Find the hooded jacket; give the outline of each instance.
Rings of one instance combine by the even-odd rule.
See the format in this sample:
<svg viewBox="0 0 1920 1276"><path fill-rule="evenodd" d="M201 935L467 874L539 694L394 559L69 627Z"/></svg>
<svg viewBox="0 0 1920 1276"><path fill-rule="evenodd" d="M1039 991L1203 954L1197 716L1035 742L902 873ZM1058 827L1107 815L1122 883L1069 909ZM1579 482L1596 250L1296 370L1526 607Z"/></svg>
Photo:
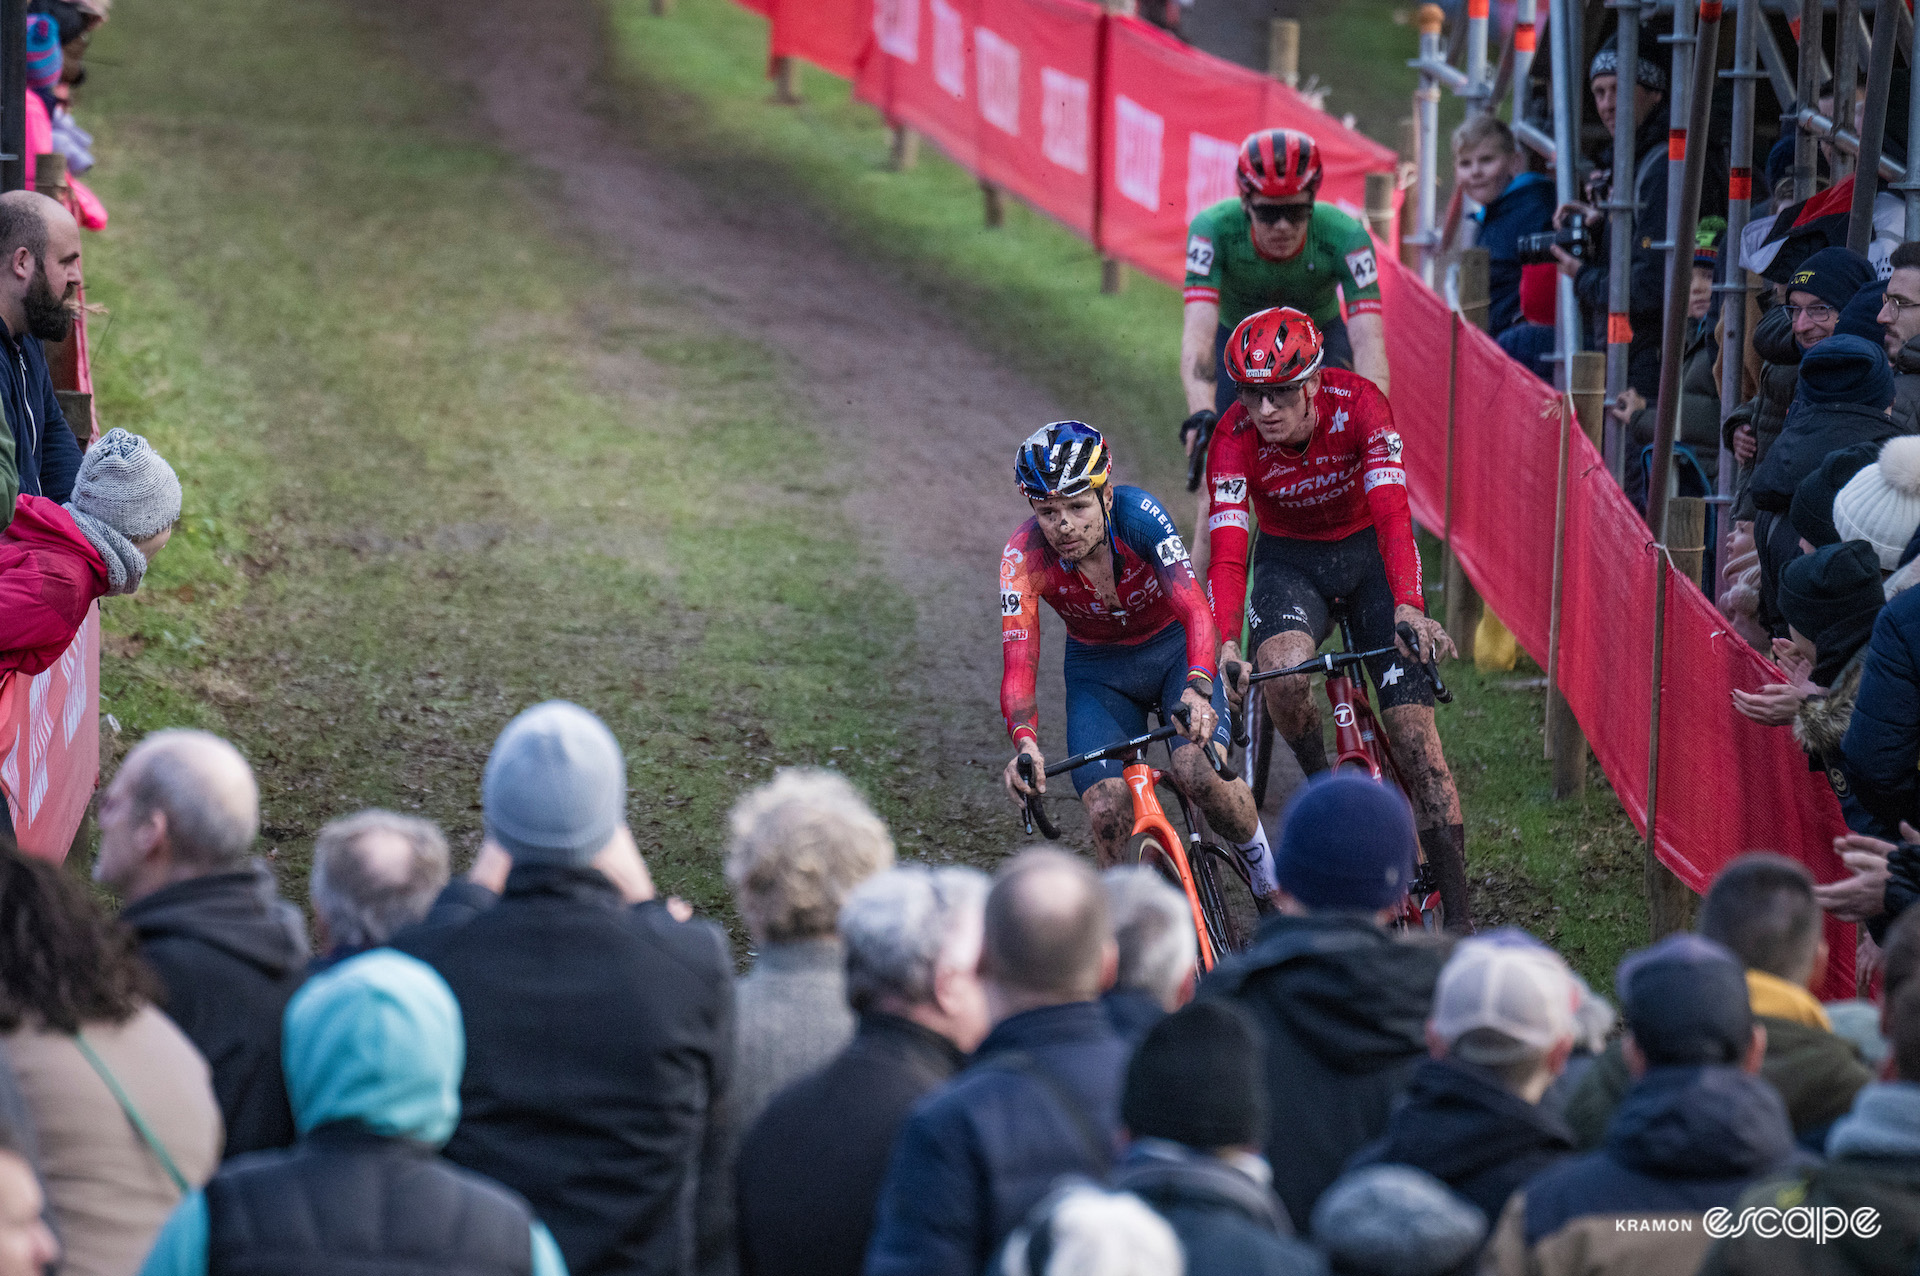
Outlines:
<svg viewBox="0 0 1920 1276"><path fill-rule="evenodd" d="M1855 705L1842 742L1846 779L1855 797L1872 816L1890 827L1920 818L1920 656L1920 589L1908 589L1892 598L1876 619L1868 646Z"/></svg>
<svg viewBox="0 0 1920 1276"><path fill-rule="evenodd" d="M919 1105L901 1130L882 1189L864 1269L866 1276L971 1276L984 1270L1004 1239L1065 1174L1100 1180L1108 1175L1117 1141L1120 1094L1129 1050L1097 1002L1076 1002L1025 1011L999 1023L982 1043L966 1070Z"/></svg>
<svg viewBox="0 0 1920 1276"><path fill-rule="evenodd" d="M730 1191L722 1173L734 1046L732 963L723 933L708 922L676 922L660 899L628 907L607 877L594 868L521 862L510 872L500 902L463 923L419 929L397 943L434 967L453 989L465 1020L468 1054L461 1085L461 1122L445 1151L449 1159L522 1193L551 1230L577 1273L680 1273L701 1269L731 1248Z"/></svg>
<svg viewBox="0 0 1920 1276"><path fill-rule="evenodd" d="M300 911L279 897L273 876L263 861L255 860L246 868L179 881L130 903L120 917L134 932L143 958L158 974L166 992L164 1008L208 1061L226 1129L225 1156L290 1145L295 1132L280 1066L280 1020L288 1000L304 978L309 945Z"/></svg>
<svg viewBox="0 0 1920 1276"><path fill-rule="evenodd" d="M40 339L27 334L16 337L0 322L0 404L12 432L19 494L47 497L59 505L68 501L80 466L82 451L65 418L56 395Z"/></svg>
<svg viewBox="0 0 1920 1276"><path fill-rule="evenodd" d="M0 679L13 672L35 675L56 664L84 621L91 604L108 592L108 569L100 554L61 506L45 498L25 494L16 499L12 523L0 531Z"/></svg>
<svg viewBox="0 0 1920 1276"><path fill-rule="evenodd" d="M1495 336L1512 326L1524 322L1520 299L1521 264L1517 255L1517 241L1521 236L1550 230L1556 205L1553 183L1542 173L1524 172L1514 177L1503 191L1478 214L1479 229L1474 244L1489 251L1489 286L1491 303L1488 318L1488 331Z"/></svg>
<svg viewBox="0 0 1920 1276"><path fill-rule="evenodd" d="M1810 992L1761 971L1747 970L1750 1003L1757 1022L1767 1030L1767 1048L1760 1075L1781 1096L1797 1138L1808 1146L1819 1148L1833 1122L1845 1114L1856 1093L1872 1080L1872 1074L1853 1043L1831 1031L1823 1009ZM1569 1100L1566 1117L1582 1149L1602 1144L1619 1104L1633 1084L1617 1040L1600 1056Z"/></svg>
<svg viewBox="0 0 1920 1276"><path fill-rule="evenodd" d="M1266 1184L1219 1157L1159 1139L1136 1139L1112 1180L1113 1189L1137 1195L1166 1220L1180 1241L1188 1272L1210 1276L1321 1276L1326 1270L1326 1260L1315 1250L1294 1238L1287 1216Z"/></svg>
<svg viewBox="0 0 1920 1276"><path fill-rule="evenodd" d="M1731 1206L1758 1177L1781 1167L1793 1153L1792 1136L1779 1095L1763 1081L1732 1066L1654 1068L1639 1080L1618 1107L1601 1150L1564 1161L1539 1175L1511 1198L1490 1241L1484 1271L1507 1276L1692 1276L1710 1242L1700 1222L1704 1210Z"/></svg>
<svg viewBox="0 0 1920 1276"><path fill-rule="evenodd" d="M1401 1105L1394 1111L1384 1136L1357 1154L1348 1169L1383 1163L1407 1164L1431 1174L1480 1209L1489 1220L1497 1220L1508 1199L1527 1180L1575 1151L1572 1132L1561 1117L1508 1091L1491 1071L1449 1059L1425 1062L1414 1075Z"/></svg>
<svg viewBox="0 0 1920 1276"><path fill-rule="evenodd" d="M311 1276L350 1270L358 1276L422 1276L429 1272L566 1276L558 1248L522 1198L490 1180L457 1168L435 1154L457 1126L464 1039L459 1009L444 981L424 964L389 950L350 959L310 982L287 1008L285 1032L286 1071L301 1138L295 1148L249 1155L227 1163L205 1188L184 1200L159 1235L140 1276L207 1276L211 1272Z"/></svg>
<svg viewBox="0 0 1920 1276"><path fill-rule="evenodd" d="M1856 403L1811 403L1799 398L1792 405L1782 429L1769 451L1755 466L1750 493L1756 509L1786 515L1796 488L1831 452L1860 443L1877 443L1905 432L1902 424L1878 408Z"/></svg>
<svg viewBox="0 0 1920 1276"><path fill-rule="evenodd" d="M1869 1237L1850 1227L1822 1243L1785 1236L1763 1238L1750 1232L1716 1242L1700 1269L1702 1276L1909 1276L1920 1253L1920 1086L1907 1081L1869 1085L1857 1095L1851 1113L1836 1124L1827 1142L1828 1160L1758 1184L1740 1199L1739 1208L1842 1210L1850 1217L1863 1207L1875 1210L1879 1228Z"/></svg>
<svg viewBox="0 0 1920 1276"><path fill-rule="evenodd" d="M1307 1231L1314 1203L1354 1154L1385 1131L1392 1104L1427 1054L1424 1033L1444 950L1423 942L1403 942L1359 915L1317 914L1266 918L1251 948L1219 966L1202 987L1202 995L1228 997L1252 1015L1265 1040L1268 1126L1263 1148L1274 1170L1274 1188L1286 1206L1297 1233Z"/></svg>

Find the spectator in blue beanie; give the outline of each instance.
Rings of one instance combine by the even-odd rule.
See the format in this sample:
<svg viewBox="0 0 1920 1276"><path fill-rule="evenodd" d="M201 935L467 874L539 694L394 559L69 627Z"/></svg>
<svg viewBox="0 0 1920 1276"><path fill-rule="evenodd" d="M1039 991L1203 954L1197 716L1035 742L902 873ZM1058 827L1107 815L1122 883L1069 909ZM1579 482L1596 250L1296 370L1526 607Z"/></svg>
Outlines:
<svg viewBox="0 0 1920 1276"><path fill-rule="evenodd" d="M1267 1119L1260 1141L1296 1231L1306 1233L1315 1202L1356 1151L1384 1133L1391 1107L1426 1054L1425 1026L1445 952L1425 939L1403 942L1389 929L1414 876L1417 840L1411 808L1399 791L1354 775L1326 775L1298 790L1288 807L1276 852L1276 873L1281 889L1279 912L1264 921L1251 949L1220 966L1202 987L1201 996L1230 999L1248 1012L1264 1040Z"/></svg>

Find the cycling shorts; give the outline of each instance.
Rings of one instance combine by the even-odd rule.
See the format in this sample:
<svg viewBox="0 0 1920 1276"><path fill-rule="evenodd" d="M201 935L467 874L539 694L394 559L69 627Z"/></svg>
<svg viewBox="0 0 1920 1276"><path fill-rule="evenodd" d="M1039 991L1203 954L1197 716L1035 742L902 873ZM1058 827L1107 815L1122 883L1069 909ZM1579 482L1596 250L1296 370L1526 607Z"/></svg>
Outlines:
<svg viewBox="0 0 1920 1276"><path fill-rule="evenodd" d="M1286 539L1262 532L1256 544L1249 576L1247 615L1255 654L1267 639L1288 631L1309 634L1318 646L1332 629L1331 601L1344 600L1356 649L1373 650L1393 645L1395 601L1373 527L1336 541ZM1381 709L1407 704L1434 705L1433 687L1423 668L1396 653L1366 662Z"/></svg>
<svg viewBox="0 0 1920 1276"><path fill-rule="evenodd" d="M1224 325L1217 327L1214 346L1216 383L1216 413L1223 415L1237 400L1238 388L1226 369L1224 352L1232 330ZM1323 366L1352 370L1353 356L1350 338L1344 320L1336 320L1321 330L1324 354Z"/></svg>
<svg viewBox="0 0 1920 1276"><path fill-rule="evenodd" d="M1187 686L1188 667L1185 627L1176 621L1145 642L1131 645L1086 643L1068 638L1064 661L1068 746L1070 755L1091 751L1147 733L1149 712L1176 707ZM1077 793L1082 793L1101 780L1122 778L1123 761L1110 760L1081 766L1071 773ZM1223 680L1214 679L1212 704L1219 721L1212 739L1224 749L1231 743ZM1178 735L1169 742L1176 748L1191 747L1191 742Z"/></svg>

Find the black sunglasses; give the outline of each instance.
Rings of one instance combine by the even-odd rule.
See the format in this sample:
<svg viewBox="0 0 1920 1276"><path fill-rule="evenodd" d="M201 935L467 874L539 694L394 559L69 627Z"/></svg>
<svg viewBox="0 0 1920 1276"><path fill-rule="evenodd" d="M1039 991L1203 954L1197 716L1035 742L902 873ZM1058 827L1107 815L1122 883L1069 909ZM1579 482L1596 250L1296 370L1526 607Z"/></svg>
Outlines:
<svg viewBox="0 0 1920 1276"><path fill-rule="evenodd" d="M1252 217L1264 225L1272 225L1282 220L1294 225L1301 225L1310 221L1315 203L1309 201L1301 204L1249 203L1249 210Z"/></svg>

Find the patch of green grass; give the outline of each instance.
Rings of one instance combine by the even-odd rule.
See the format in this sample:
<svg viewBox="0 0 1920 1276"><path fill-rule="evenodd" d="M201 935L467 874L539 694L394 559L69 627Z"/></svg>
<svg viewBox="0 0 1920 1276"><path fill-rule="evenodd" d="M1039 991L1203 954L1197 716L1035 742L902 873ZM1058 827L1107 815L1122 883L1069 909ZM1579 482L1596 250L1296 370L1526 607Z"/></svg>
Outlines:
<svg viewBox="0 0 1920 1276"><path fill-rule="evenodd" d="M853 100L848 84L808 67L799 108L773 105L765 77L766 23L726 0L680 0L671 19L653 18L646 0L607 0L613 65L622 90L610 107L640 143L721 192L763 200L769 188L792 192L846 244L933 301L977 340L1050 389L1070 410L1114 432L1130 470L1149 487L1172 493L1184 474L1172 428L1185 412L1175 372L1181 304L1178 290L1134 275L1118 297L1099 294L1097 257L1089 246L1052 220L1010 201L1005 227L985 229L976 181L929 147L909 173L887 170L889 135L877 112ZM1485 675L1455 664L1458 703L1440 710L1443 735L1460 786L1475 877L1496 881L1481 891L1491 917L1521 925L1559 945L1588 977L1610 987L1613 965L1646 934L1637 840L1598 768L1590 767L1590 793L1580 802L1555 803L1540 743L1545 695L1537 688L1508 689L1540 673L1524 656L1514 673ZM1412 28L1393 25L1386 0L1366 0L1312 14L1303 29L1303 69L1338 84L1368 84L1375 111L1403 112L1414 74L1399 63L1412 54ZM1378 118L1362 115L1361 123L1392 139ZM1333 111L1361 110L1335 94ZM1440 579L1429 547L1428 580Z"/></svg>
<svg viewBox="0 0 1920 1276"><path fill-rule="evenodd" d="M422 812L440 821L463 853L478 845L478 778L489 744L511 713L547 696L573 698L600 713L627 747L634 829L662 885L714 913L729 911L718 867L727 805L779 764L832 760L873 796L907 853L975 854L966 829L925 840L950 809L937 767L913 767L903 667L915 618L842 517L828 452L804 420L771 417L782 363L609 272L585 245L565 238L536 181L465 132L464 103L415 72L347 6L214 0L191 11L143 4L119 13L95 46L101 66L81 106L103 156L94 184L113 212L111 227L86 244L101 419L146 434L179 468L187 498L181 530L138 596L107 603L102 705L120 727L109 754L159 726L200 725L232 737L261 774L266 848L289 894L303 899L310 841L323 821L370 804ZM784 471L766 491L744 487L773 431L786 439Z"/></svg>

